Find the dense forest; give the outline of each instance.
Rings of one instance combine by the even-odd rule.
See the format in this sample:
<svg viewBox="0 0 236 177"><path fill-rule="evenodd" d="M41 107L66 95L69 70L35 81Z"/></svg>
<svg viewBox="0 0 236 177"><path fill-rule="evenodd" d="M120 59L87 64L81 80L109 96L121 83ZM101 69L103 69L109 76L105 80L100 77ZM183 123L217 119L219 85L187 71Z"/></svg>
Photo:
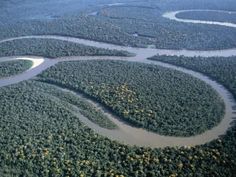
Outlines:
<svg viewBox="0 0 236 177"><path fill-rule="evenodd" d="M205 11L193 11L191 12L182 12L177 14L176 17L186 19L201 20L214 21L225 22L236 23L236 13L234 12L223 12Z"/></svg>
<svg viewBox="0 0 236 177"><path fill-rule="evenodd" d="M179 134L185 137L189 127L193 135L210 128L219 122L223 113L223 106L216 93L204 83L185 74L154 66L124 62L100 61L94 62L81 61L61 63L49 69L36 79L5 87L0 88L0 177L7 177L58 177L62 176L71 177L83 177L87 176L100 177L112 176L117 177L133 176L154 177L235 177L236 171L236 121L225 135L203 145L194 146L156 148L147 148L135 146L128 146L99 135L78 120L82 115L102 127L109 129L117 128L105 115L78 95L64 90L64 86L79 93L85 93L92 98L96 98L121 117L137 126L142 126L147 120L154 125L157 119L137 119L143 116L147 118L154 116L163 116L166 110L173 116L183 109L189 115L183 116L185 122L181 122L181 113L173 119L160 117L160 121L167 123L173 124L175 132L171 132L166 127L162 127L157 132L161 134ZM15 36L45 34L72 36L130 46L146 47L154 44L157 48L190 49L200 49L204 50L236 47L236 30L228 28L208 25L179 23L162 18L161 14L167 11L183 9L222 9L236 11L236 0L142 0L138 1L126 0L124 5L118 6L105 5L115 0L73 0L67 1L59 0L1 0L0 5L0 40ZM196 58L156 56L151 59L177 65L201 72L222 84L230 90L236 99L236 57L222 58ZM120 55L115 51L99 50L83 46L51 40L33 40L29 39L0 44L0 55L9 55L32 51L29 55L41 55L51 57L55 57L82 53L92 55L96 52L108 55ZM234 21L233 16L225 14L214 18L220 21L224 19ZM210 14L202 13L204 17L209 19L217 14ZM134 116L129 116L130 112L115 111L124 109L133 111ZM4 67L0 69L0 73L11 66L0 63ZM208 112L206 108L212 110L206 120L204 113ZM120 106L115 106L116 101L120 102ZM72 53L63 52L60 50L67 50ZM193 115L192 120L186 118ZM199 97L199 91L204 95ZM160 110L158 106L166 108ZM185 110L190 106L192 110ZM44 46L50 47L49 51ZM11 72L16 72L14 67ZM181 88L185 91L180 93ZM87 14L97 11L91 15ZM11 50L12 46L16 51ZM58 70L63 69L64 73Z"/></svg>
<svg viewBox="0 0 236 177"><path fill-rule="evenodd" d="M54 94L55 87L49 88L56 97L60 95L59 99L63 98L65 101L59 101L52 98L49 93L45 93L46 88L50 87L48 84L38 83L34 81L30 81L6 87L0 89L0 108L1 112L0 117L1 122L0 127L0 174L5 177L10 176L43 176L47 177L54 176L115 176L121 177L128 176L144 176L148 177L165 176L169 177L186 176L219 176L224 177L234 176L236 163L235 154L236 137L234 128L224 136L207 144L201 146L191 147L172 148L156 149L127 146L95 134L92 130L81 124L76 114L67 106L66 101L69 99L64 99L64 92Z"/></svg>
<svg viewBox="0 0 236 177"><path fill-rule="evenodd" d="M182 56L181 57L161 56L156 56L149 59L154 60L156 60L176 65L191 69L205 74L208 75L214 79L221 83L233 93L236 98L236 57L230 57L226 58L222 57L215 57L209 58L195 57L191 58Z"/></svg>
<svg viewBox="0 0 236 177"><path fill-rule="evenodd" d="M3 56L14 56L31 55L44 56L42 57L54 58L66 56L106 56L127 56L130 54L129 53L125 51L111 50L87 46L70 42L57 40L53 39L19 39L21 40L17 40L5 42L0 44L0 57Z"/></svg>
<svg viewBox="0 0 236 177"><path fill-rule="evenodd" d="M0 79L2 78L11 76L19 74L25 71L31 67L33 63L31 62L33 61L25 60L18 60L16 61L12 61L0 62Z"/></svg>
<svg viewBox="0 0 236 177"><path fill-rule="evenodd" d="M151 41L144 39L138 39L135 37L129 35L124 31L115 25L98 18L84 15L78 16L73 16L69 18L61 18L50 21L42 20L33 20L21 22L16 23L2 26L1 27L0 39L3 39L11 37L26 35L37 35L48 34L70 36L77 37L99 41L117 44L120 45L130 45L135 46L144 47L148 44L152 44ZM93 27L96 26L96 28Z"/></svg>
<svg viewBox="0 0 236 177"><path fill-rule="evenodd" d="M184 48L193 50L196 49L200 50L215 49L231 48L235 46L236 33L235 30L225 27L217 27L210 25L194 24L178 23L180 22L171 21L162 17L163 12L158 7L154 6L134 6L125 5L119 6L109 7L105 8L98 13L97 18L101 19L110 23L114 24L119 27L124 31L133 36L133 34L138 34L137 39L144 38L150 40L157 48L180 49Z"/></svg>
<svg viewBox="0 0 236 177"><path fill-rule="evenodd" d="M144 5L132 5L114 6L97 9L99 15L92 16L85 13L69 15L68 16L55 18L48 20L44 18L40 19L23 19L14 23L11 23L0 26L1 28L0 39L5 39L11 37L26 35L38 35L47 34L71 36L123 45L132 46L146 47L149 45L154 45L158 48L165 48L180 49L184 48L189 49L214 49L231 48L236 46L236 31L225 27L217 27L209 25L191 24L180 23L166 19L161 16L165 11L161 10L158 6L150 4ZM138 34L138 38L135 34Z"/></svg>
<svg viewBox="0 0 236 177"><path fill-rule="evenodd" d="M87 94L105 105L110 109L130 123L159 133L164 135L181 136L189 136L202 133L206 130L210 129L219 123L224 113L224 105L222 101L214 90L203 82L188 75L180 72L152 65L117 61L82 61L78 62L72 62L60 63L39 75L44 81L61 85L70 89L77 90Z"/></svg>

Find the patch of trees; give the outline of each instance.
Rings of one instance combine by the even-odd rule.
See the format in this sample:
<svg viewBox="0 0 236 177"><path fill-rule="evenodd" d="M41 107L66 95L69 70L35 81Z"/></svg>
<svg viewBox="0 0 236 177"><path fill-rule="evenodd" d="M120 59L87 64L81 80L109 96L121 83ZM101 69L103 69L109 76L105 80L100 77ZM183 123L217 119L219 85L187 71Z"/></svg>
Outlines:
<svg viewBox="0 0 236 177"><path fill-rule="evenodd" d="M232 23L236 23L236 13L227 12L223 12L203 11L194 11L190 12L182 12L177 14L176 17L184 19L200 20L211 21L228 22Z"/></svg>
<svg viewBox="0 0 236 177"><path fill-rule="evenodd" d="M33 63L31 62L33 61L25 60L15 60L17 61L12 61L0 62L0 78L8 77L19 74L25 71L31 67Z"/></svg>
<svg viewBox="0 0 236 177"><path fill-rule="evenodd" d="M223 116L224 112L224 105L221 99L213 89L202 81L183 73L162 67L129 62L113 61L82 61L78 62L66 62L58 64L39 75L44 81L56 83L65 87L83 92L94 98L98 101L105 105L115 113L131 124L157 132L162 135L181 136L190 136L199 134L217 125Z"/></svg>
<svg viewBox="0 0 236 177"><path fill-rule="evenodd" d="M64 102L65 106L71 108L70 104L71 105L73 105L79 108L79 112L87 118L93 122L97 124L101 127L109 129L114 129L118 127L111 121L101 112L97 110L94 106L88 103L82 98L81 98L75 93L64 90L61 88L51 84L48 84L44 82L40 82L40 80L38 79L39 82L34 82L34 86L37 88L33 88L39 92L44 92L44 94L47 94L54 97L58 99L62 102ZM69 105L65 104L68 103L69 103Z"/></svg>
<svg viewBox="0 0 236 177"><path fill-rule="evenodd" d="M51 21L43 20L37 20L25 21L1 26L1 30L0 39L5 39L11 37L31 35L41 35L45 34L60 35L77 37L87 39L91 39L97 41L106 42L121 45L128 45L144 47L147 44L151 44L149 40L144 39L140 39L130 35L117 26L113 24L103 20L96 17L88 16L73 16L69 18L64 18L56 19Z"/></svg>
<svg viewBox="0 0 236 177"><path fill-rule="evenodd" d="M156 149L137 147L132 147L121 144L96 134L90 129L80 123L79 118L74 115L62 102L52 99L48 94L55 89L49 89L47 94L44 89L50 87L38 82L27 81L19 84L6 87L0 89L0 108L1 112L0 117L0 176L7 176L91 176L144 176L148 177L165 176L224 176L233 176L236 164L235 157L235 147L236 143L235 128L226 135L212 142L202 146L191 147L173 148ZM40 90L39 85L44 85Z"/></svg>
<svg viewBox="0 0 236 177"><path fill-rule="evenodd" d="M42 56L50 58L54 58L66 56L106 56L127 56L130 54L129 53L125 51L111 50L87 46L70 42L57 40L53 39L22 39L18 40L5 42L0 44L0 57L3 56L12 56L29 55L33 55Z"/></svg>
<svg viewBox="0 0 236 177"><path fill-rule="evenodd" d="M216 80L220 83L221 83L233 93L236 98L236 57L230 57L226 58L222 57L213 57L209 58L195 57L191 58L182 56L181 57L161 56L156 56L149 59L154 60L156 60L172 64L194 70L205 74Z"/></svg>

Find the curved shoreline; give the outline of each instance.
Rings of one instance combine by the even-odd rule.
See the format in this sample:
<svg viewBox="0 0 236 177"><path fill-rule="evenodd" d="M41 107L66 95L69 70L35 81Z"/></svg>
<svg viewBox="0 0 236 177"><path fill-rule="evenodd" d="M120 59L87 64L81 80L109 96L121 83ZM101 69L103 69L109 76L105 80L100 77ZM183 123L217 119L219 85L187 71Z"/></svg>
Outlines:
<svg viewBox="0 0 236 177"><path fill-rule="evenodd" d="M125 143L125 144L159 148L170 146L174 147L179 146L194 146L203 144L213 140L226 133L226 132L231 126L234 111L233 108L236 104L234 99L232 99L232 95L224 86L197 72L180 67L156 61L147 60L146 59L155 55L183 56L190 57L196 56L205 57L219 56L223 57L236 56L236 48L232 49L209 51L172 50L128 47L82 39L73 37L50 35L36 35L34 36L26 36L11 38L0 41L2 43L15 40L33 38L38 39L54 39L82 44L95 47L119 50L124 50L135 54L135 56L129 57L99 56L78 56L62 57L55 59L49 59L37 57L6 57L0 58L0 61L7 61L17 59L27 59L33 61L35 64L30 69L23 73L6 79L0 79L0 87L6 86L30 79L59 62L82 60L123 60L131 62L139 62L149 64L153 64L164 67L177 70L186 73L203 81L214 89L224 101L225 105L225 115L221 122L213 128L199 135L188 137L184 137L162 136L148 131L141 128L137 128L130 126L122 121L121 121L111 114L107 116L120 128L117 130L109 130L102 128L83 117L80 119L83 123L98 133L114 140ZM89 103L93 104L102 111L102 106L90 100L86 99ZM172 15L176 13L177 12L172 12Z"/></svg>
<svg viewBox="0 0 236 177"><path fill-rule="evenodd" d="M29 60L33 62L33 65L29 69L24 72L20 74L5 78L0 79L0 87L2 87L18 83L22 81L30 79L35 76L39 74L44 70L55 64L57 62L45 58L33 56L14 56L12 57L4 57L0 58L0 62L18 60Z"/></svg>
<svg viewBox="0 0 236 177"><path fill-rule="evenodd" d="M236 13L236 12L226 11L220 10L216 10L200 9L195 9L191 10L182 10L170 12L167 12L163 14L163 17L168 19L180 22L188 23L201 24L216 25L229 27L236 28L236 24L234 23L226 22L210 21L202 20L198 20L184 19L176 17L176 16L178 13L187 12L198 11L202 11L219 12L227 12Z"/></svg>
<svg viewBox="0 0 236 177"><path fill-rule="evenodd" d="M216 82L209 79L208 77L196 72L186 69L168 64L152 61L146 60L144 61L139 61L140 63L153 64L164 67L177 70L194 76L195 77L202 80L211 86L214 86L214 88L217 92L222 97L225 104L225 113L224 117L220 123L216 126L209 130L208 130L201 134L195 136L187 137L179 137L159 135L159 134L146 130L142 128L137 128L127 123L123 120L116 116L102 105L96 101L89 99L85 96L83 94L72 91L53 84L48 84L54 86L57 88L75 95L85 100L91 104L105 115L114 123L119 127L115 130L109 130L98 126L98 125L83 117L79 119L86 125L97 133L99 134L128 145L133 145L145 147L159 148L163 148L168 146L173 147L188 146L192 146L204 144L217 138L221 135L225 134L228 128L232 126L230 124L232 121L233 113L232 106L236 104L231 101L232 95L221 85ZM132 60L128 62L133 62ZM76 106L72 105L74 108Z"/></svg>
<svg viewBox="0 0 236 177"><path fill-rule="evenodd" d="M32 65L28 70L30 70L36 67L37 67L43 63L45 59L44 58L29 56L31 57L21 56L14 56L16 57L12 56L14 57L1 57L0 63L3 62L7 61L22 60L27 60L32 61L33 64Z"/></svg>

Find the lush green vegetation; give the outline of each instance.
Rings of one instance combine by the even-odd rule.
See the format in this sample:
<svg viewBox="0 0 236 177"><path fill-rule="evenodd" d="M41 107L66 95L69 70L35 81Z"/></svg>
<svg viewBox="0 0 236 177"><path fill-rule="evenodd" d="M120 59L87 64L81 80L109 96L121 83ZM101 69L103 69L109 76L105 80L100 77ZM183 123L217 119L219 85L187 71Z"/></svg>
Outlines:
<svg viewBox="0 0 236 177"><path fill-rule="evenodd" d="M20 40L10 41L0 44L0 56L11 56L30 55L34 55L47 57L52 58L67 56L95 56L105 56L103 55L112 56L128 56L129 54L128 52L115 50L111 50L93 47L83 45L70 42L63 41L51 39L22 39Z"/></svg>
<svg viewBox="0 0 236 177"><path fill-rule="evenodd" d="M182 66L205 74L208 75L214 79L221 83L231 91L234 95L236 98L236 57L228 57L230 58L218 57L206 58L196 57L192 58L186 57L181 56L181 57L160 56L159 56L154 56L156 57L151 58L151 60L157 60L180 66Z"/></svg>
<svg viewBox="0 0 236 177"><path fill-rule="evenodd" d="M124 31L115 25L113 24L98 18L84 15L77 16L76 15L69 18L64 18L56 19L51 21L41 20L35 20L25 21L17 23L1 26L0 40L1 39L12 37L26 35L37 35L48 34L70 36L77 37L99 41L112 43L122 45L128 45L144 47L147 44L151 44L151 42L145 39L138 39L135 37L129 35Z"/></svg>
<svg viewBox="0 0 236 177"><path fill-rule="evenodd" d="M47 177L52 176L119 176L145 176L149 177L164 176L168 177L185 176L214 176L227 177L235 175L236 164L235 153L236 138L235 129L231 130L224 136L206 145L194 147L155 149L126 146L100 136L80 123L74 111L69 108L64 101L59 101L54 98L55 88L50 89L45 93L49 86L33 81L28 81L13 86L5 87L0 89L0 108L1 112L0 117L0 173L2 177L15 176L43 176ZM53 90L53 97L49 95ZM42 89L39 88L40 84Z"/></svg>
<svg viewBox="0 0 236 177"><path fill-rule="evenodd" d="M78 97L80 96L75 94L75 93L64 90L61 88L45 83L38 82L34 82L34 86L36 86L35 90L37 90L37 92L44 92L44 94L47 94L56 98L60 99L60 101L65 102L71 104L67 106L71 107L70 105L72 105L76 106L80 109L79 112L87 118L100 126L108 129L112 129L116 128L116 125L112 122L102 113L96 109L93 105L86 103L86 101L82 98Z"/></svg>
<svg viewBox="0 0 236 177"><path fill-rule="evenodd" d="M203 11L194 11L190 12L182 12L176 15L179 18L188 19L199 20L216 21L223 22L227 22L236 23L236 13L227 12L223 12Z"/></svg>
<svg viewBox="0 0 236 177"><path fill-rule="evenodd" d="M162 176L170 177L183 176L205 176L234 177L236 173L236 124L225 135L202 146L175 148L154 149L137 147L130 147L107 139L98 135L80 123L70 105L78 102L70 99L71 96L66 96L48 85L35 82L24 82L10 87L0 88L0 177L21 176L43 176L47 177L58 176L121 176ZM109 17L77 17L59 17L69 12L77 12L88 0L71 0L71 2L54 0L47 1L43 0L36 1L28 0L5 0L0 2L0 19L1 39L11 36L17 36L35 34L55 34L70 35L128 45L141 46L154 43L150 37L136 37L131 35L135 32L141 35L145 34L155 36L157 47L190 48L204 49L209 48L226 48L235 46L235 32L225 28L183 24L168 21L160 18L157 23L148 23L130 19L113 19ZM216 58L206 59L198 58L189 60L185 59L179 64L205 73L231 89L232 93L236 96L235 71L235 58ZM156 5L165 11L183 9L201 8L228 9L235 10L235 0L173 0L168 1L154 1L134 2L144 5L151 4ZM165 61L177 64L177 58L172 58ZM63 8L56 3L66 3L67 8ZM108 0L95 0L106 4ZM21 20L25 18L37 18L33 20ZM144 16L139 9L139 16ZM46 89L38 89L39 85ZM49 19L41 18L46 15ZM17 18L13 19L14 13ZM75 1L79 4L74 5ZM38 17L31 15L33 13ZM94 5L95 1L91 1Z"/></svg>
<svg viewBox="0 0 236 177"><path fill-rule="evenodd" d="M183 73L161 67L129 62L107 61L82 61L80 62L68 62L59 64L42 73L40 77L45 81L61 85L70 89L81 91L94 98L105 105L127 121L133 124L159 133L164 135L181 136L189 136L201 133L213 127L220 122L224 112L224 105L216 92L203 82L188 75Z"/></svg>
<svg viewBox="0 0 236 177"><path fill-rule="evenodd" d="M33 63L31 62L33 61L25 60L15 60L17 61L12 61L0 62L0 78L7 77L19 74L25 71L31 67Z"/></svg>

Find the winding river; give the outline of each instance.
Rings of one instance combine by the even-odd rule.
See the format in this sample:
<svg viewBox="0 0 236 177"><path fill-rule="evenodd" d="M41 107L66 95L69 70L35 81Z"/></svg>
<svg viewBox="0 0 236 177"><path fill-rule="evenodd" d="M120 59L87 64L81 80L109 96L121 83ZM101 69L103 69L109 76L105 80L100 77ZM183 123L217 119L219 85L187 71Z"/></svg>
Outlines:
<svg viewBox="0 0 236 177"><path fill-rule="evenodd" d="M51 35L39 35L35 36L24 36L7 39L0 41L0 43L22 39L32 38L47 39L54 39L76 43L96 47L109 49L124 50L134 54L134 56L130 57L97 56L82 56L62 57L55 59L50 59L34 56L6 57L0 58L0 62L18 59L30 60L33 61L33 66L28 70L18 75L7 78L0 79L0 87L6 86L30 79L52 66L60 62L79 60L123 60L133 62L138 62L157 65L180 71L191 75L203 81L211 86L221 97L225 104L226 109L224 117L220 123L215 127L199 135L188 137L182 137L162 136L140 128L136 128L129 125L119 119L109 112L101 105L78 94L68 90L63 89L63 91L75 94L93 105L104 113L112 121L119 127L115 130L110 130L102 128L90 121L85 117L83 116L77 111L75 106L71 105L75 113L79 117L81 121L96 132L111 139L130 145L144 146L149 147L184 146L191 146L203 144L211 141L219 137L219 135L223 135L231 125L230 125L233 120L234 113L233 108L236 104L230 92L220 84L203 75L200 73L172 65L160 62L147 60L147 58L151 57L157 54L160 55L179 56L181 55L189 57L197 56L206 57L220 56L223 57L236 56L236 49L217 50L209 51L178 50L157 49L145 48L137 48L121 46L88 40L70 37ZM201 23L215 25L221 25L236 28L236 24L227 24L220 22L215 23L196 20L191 20L177 19L176 14L184 11L176 11L174 12L168 12L162 15L163 17L185 23Z"/></svg>
<svg viewBox="0 0 236 177"><path fill-rule="evenodd" d="M184 19L176 17L177 14L185 12L194 12L198 11L202 12L200 11L211 12L225 13L227 12L233 14L235 14L236 12L230 11L217 10L201 9L195 9L193 10L183 10L171 12L165 12L167 13L163 14L163 17L180 22L188 23L203 24L216 25L229 27L236 28L236 24L235 23L223 22L212 21L198 20Z"/></svg>

